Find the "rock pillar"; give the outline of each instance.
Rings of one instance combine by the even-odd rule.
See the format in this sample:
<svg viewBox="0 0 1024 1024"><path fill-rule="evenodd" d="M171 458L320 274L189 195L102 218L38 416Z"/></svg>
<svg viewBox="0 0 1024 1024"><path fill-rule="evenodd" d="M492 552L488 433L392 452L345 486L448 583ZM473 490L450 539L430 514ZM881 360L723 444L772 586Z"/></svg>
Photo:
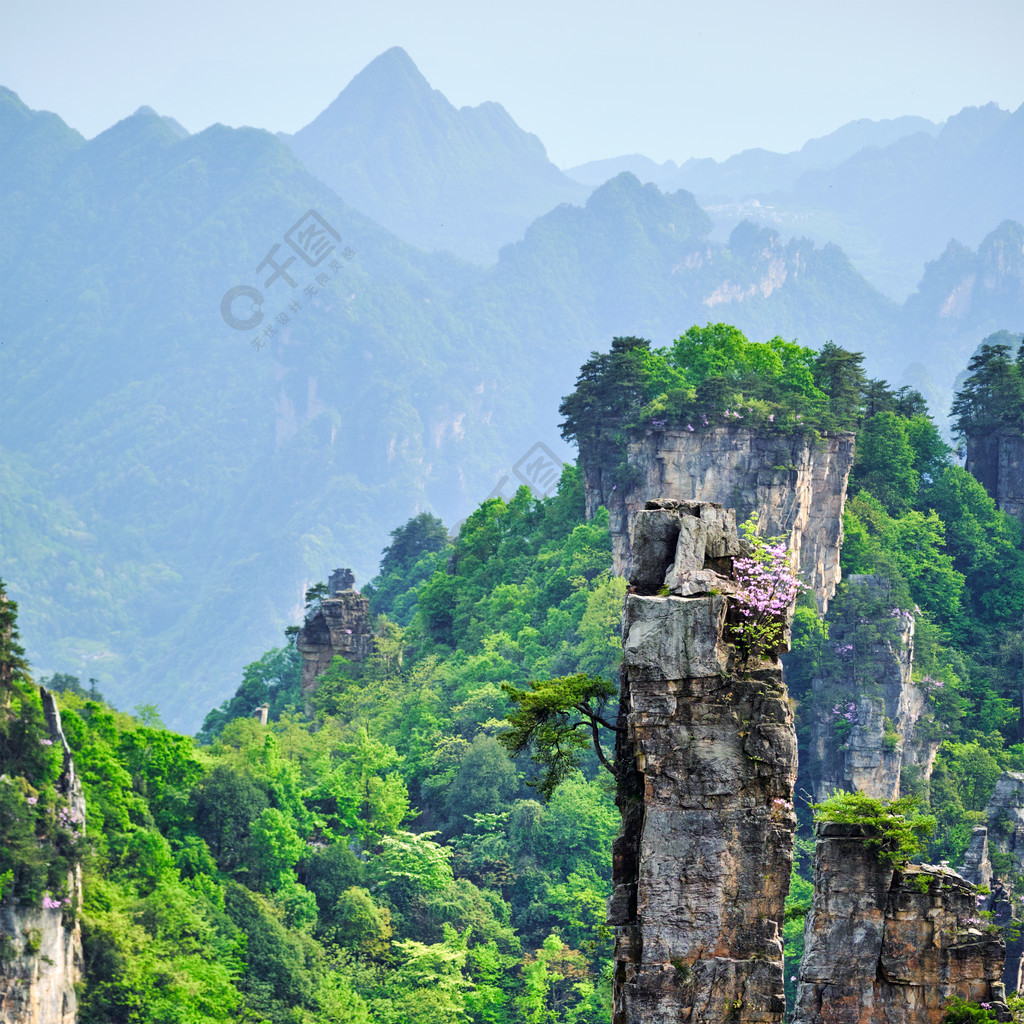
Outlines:
<svg viewBox="0 0 1024 1024"><path fill-rule="evenodd" d="M82 898L81 864L76 863L68 874L65 900L53 900L53 906L18 903L16 892L0 905L0 1018L6 1024L74 1024L77 1012L76 984L81 980L83 957L78 915ZM63 730L57 702L49 691L40 688L50 741L63 751L64 767L57 785L58 791L67 802L67 825L80 833L85 829L85 801Z"/></svg>
<svg viewBox="0 0 1024 1024"><path fill-rule="evenodd" d="M364 660L373 651L373 637L370 623L369 600L354 589L355 578L350 569L337 569L331 575L328 590L330 595L308 611L303 625L296 637L296 646L303 658L301 686L303 696L308 708L309 700L316 688L316 679L330 668L333 658L338 655L352 662Z"/></svg>
<svg viewBox="0 0 1024 1024"><path fill-rule="evenodd" d="M805 923L805 950L799 973L793 1024L941 1024L951 997L990 1004L1001 1020L1009 1020L1002 982L1004 943L978 915L978 893L968 881L949 869L926 865L908 866L898 871L877 856L860 825L818 824L814 874L814 896Z"/></svg>
<svg viewBox="0 0 1024 1024"><path fill-rule="evenodd" d="M814 680L808 764L815 801L821 801L837 790L858 791L877 799L894 800L906 791L904 773L909 768L922 784L929 780L941 740L922 689L912 681L915 622L912 614L891 605L889 580L879 575L851 575L844 583L845 593L833 605L828 618L835 671Z"/></svg>
<svg viewBox="0 0 1024 1024"><path fill-rule="evenodd" d="M781 1022L785 1011L781 928L789 883L796 821L791 802L797 765L795 732L778 659L773 655L747 662L730 638L737 588L732 579L732 557L740 553L733 512L715 503L650 502L636 514L630 591L625 600L623 631L624 654L617 754L622 831L614 846L614 891L609 903L609 921L616 929L613 1017L615 1024Z"/></svg>

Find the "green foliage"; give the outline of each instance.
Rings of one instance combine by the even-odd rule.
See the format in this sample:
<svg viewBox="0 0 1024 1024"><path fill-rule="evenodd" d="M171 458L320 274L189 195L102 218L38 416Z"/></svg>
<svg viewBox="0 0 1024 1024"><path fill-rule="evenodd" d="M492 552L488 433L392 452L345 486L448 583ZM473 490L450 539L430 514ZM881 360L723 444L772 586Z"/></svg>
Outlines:
<svg viewBox="0 0 1024 1024"><path fill-rule="evenodd" d="M616 693L616 687L606 680L580 674L532 683L525 690L506 684L505 689L516 709L509 717L511 728L499 738L513 756L529 750L533 759L544 771L534 783L544 797L550 797L559 784L580 767L583 755L592 746L604 766L614 775L614 767L602 749L600 727L614 731L618 728L607 719L606 704Z"/></svg>
<svg viewBox="0 0 1024 1024"><path fill-rule="evenodd" d="M811 805L817 821L856 825L865 830L867 844L874 848L879 858L895 866L906 863L920 852L922 841L934 832L936 824L934 817L921 814L917 809L917 800L908 797L889 802L869 797L862 793L837 792L824 801Z"/></svg>
<svg viewBox="0 0 1024 1024"><path fill-rule="evenodd" d="M987 434L999 429L1005 429L1024 434L1024 339L1001 332L985 339L969 362L967 377L954 399L951 412L957 433L967 437ZM1019 345L1016 360L1011 354L1011 344L1015 340Z"/></svg>
<svg viewBox="0 0 1024 1024"><path fill-rule="evenodd" d="M990 1004L971 1002L966 1001L959 997L952 997L944 1008L946 1012L942 1019L945 1024L995 1024L998 1018L991 1008Z"/></svg>

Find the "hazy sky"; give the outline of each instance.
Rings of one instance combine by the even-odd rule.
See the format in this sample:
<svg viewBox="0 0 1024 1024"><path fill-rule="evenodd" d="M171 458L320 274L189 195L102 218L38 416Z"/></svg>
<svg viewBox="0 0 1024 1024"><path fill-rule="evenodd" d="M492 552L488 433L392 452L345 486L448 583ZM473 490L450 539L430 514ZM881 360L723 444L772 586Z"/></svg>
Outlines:
<svg viewBox="0 0 1024 1024"><path fill-rule="evenodd" d="M522 127L539 135L553 160L561 166L639 151L655 159L720 158L754 145L786 152L853 119L918 114L940 121L963 107L993 101L1013 110L1024 101L1020 45L1024 35L1024 0L844 0L725 0L610 3L603 0L526 0L498 5L465 0L286 3L279 0L180 0L163 4L132 0L0 0L0 80L33 108L52 110L89 137L146 103L195 132L215 122L294 132L320 112L364 65L392 45L404 47L429 81L457 106L499 101Z"/></svg>

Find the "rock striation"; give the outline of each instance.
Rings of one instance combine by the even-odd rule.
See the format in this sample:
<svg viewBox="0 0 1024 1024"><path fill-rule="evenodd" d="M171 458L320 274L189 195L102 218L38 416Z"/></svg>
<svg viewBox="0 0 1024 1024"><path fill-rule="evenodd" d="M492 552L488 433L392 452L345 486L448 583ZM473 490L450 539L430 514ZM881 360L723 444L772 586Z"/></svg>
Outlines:
<svg viewBox="0 0 1024 1024"><path fill-rule="evenodd" d="M883 576L855 575L846 578L843 613L835 603L829 615L829 631L838 673L813 679L808 766L814 799L819 802L837 790L859 791L877 799L892 800L904 795L909 781L928 783L940 742L924 691L912 681L915 622L913 615L893 606L888 597L889 581Z"/></svg>
<svg viewBox="0 0 1024 1024"><path fill-rule="evenodd" d="M602 505L609 510L615 573L628 576L632 551L630 520L652 495L677 500L716 502L735 509L742 522L754 511L760 512L759 531L766 536L785 535L804 580L813 587L819 609L824 612L840 578L839 557L847 482L853 459L853 433L826 434L820 441L802 433L788 435L741 427L723 426L688 431L684 429L649 430L627 443L625 454L627 473L594 463L581 451L588 518Z"/></svg>
<svg viewBox="0 0 1024 1024"><path fill-rule="evenodd" d="M328 585L328 595L308 611L303 625L296 637L296 645L303 659L301 691L307 705L316 688L316 679L329 669L335 655L354 662L363 660L373 651L373 636L370 625L369 600L354 589L355 577L350 569L337 569L331 574Z"/></svg>
<svg viewBox="0 0 1024 1024"><path fill-rule="evenodd" d="M81 981L83 960L78 910L82 897L81 866L76 863L67 878L68 903L50 908L17 903L17 894L0 904L0 1016L5 1024L74 1024L77 1012L76 984ZM58 707L52 693L40 687L50 739L64 751L63 771L58 782L58 791L68 802L71 819L84 831L85 801L62 726Z"/></svg>
<svg viewBox="0 0 1024 1024"><path fill-rule="evenodd" d="M730 622L736 619L732 558L741 553L734 512L714 503L655 501L635 513L631 573L624 609L622 681L616 752L619 806L624 824L613 848L613 893L608 906L608 922L615 926L613 1024L668 1024L672 1022L781 1022L785 1010L781 929L790 876L796 821L792 801L797 762L795 730L777 656L747 660L730 638Z"/></svg>
<svg viewBox="0 0 1024 1024"><path fill-rule="evenodd" d="M966 469L981 483L1000 509L1024 524L1024 434L1018 431L995 431L967 436L967 447Z"/></svg>
<svg viewBox="0 0 1024 1024"><path fill-rule="evenodd" d="M967 880L949 869L926 865L908 866L898 871L875 855L861 826L819 822L815 852L814 895L805 923L805 952L799 969L794 1024L890 1024L897 1022L940 1024L946 1013L945 1005L951 997L990 1004L1000 1020L1009 1020L1002 983L1004 944L1000 934L991 932L977 913L977 892Z"/></svg>

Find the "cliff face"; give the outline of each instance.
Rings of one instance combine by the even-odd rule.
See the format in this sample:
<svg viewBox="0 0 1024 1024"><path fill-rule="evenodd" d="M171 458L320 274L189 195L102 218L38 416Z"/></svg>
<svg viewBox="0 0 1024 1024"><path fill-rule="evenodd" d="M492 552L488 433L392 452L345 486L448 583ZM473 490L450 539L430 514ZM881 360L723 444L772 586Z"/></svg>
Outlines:
<svg viewBox="0 0 1024 1024"><path fill-rule="evenodd" d="M946 1013L945 1004L952 996L990 1004L1002 1020L1009 1020L1002 981L1004 945L1000 935L989 933L977 912L977 893L965 879L945 868L922 865L895 871L875 855L858 825L819 824L815 851L814 896L805 924L805 950L799 973L794 1021L802 1024L890 1024L895 1020L939 1024Z"/></svg>
<svg viewBox="0 0 1024 1024"><path fill-rule="evenodd" d="M796 821L791 804L797 764L795 731L777 657L746 662L729 637L728 621L735 602L731 562L740 551L733 512L716 504L655 501L636 513L631 585L624 607L622 685L616 762L620 767L617 799L624 825L615 843L609 919L616 932L613 1014L614 1024L667 1024L671 1022L782 1021L784 1009L781 927L789 881Z"/></svg>
<svg viewBox="0 0 1024 1024"><path fill-rule="evenodd" d="M588 517L603 505L610 511L614 572L628 576L631 557L630 520L649 498L717 502L734 509L742 522L754 511L760 512L759 531L764 535L787 535L804 580L813 587L820 610L824 611L840 577L839 556L847 482L853 459L853 434L842 433L827 436L817 445L802 435L767 434L749 428L724 426L694 430L651 430L628 444L626 452L630 483L618 484L611 468L590 464L582 451Z"/></svg>
<svg viewBox="0 0 1024 1024"><path fill-rule="evenodd" d="M0 904L0 1017L6 1024L74 1024L77 1012L76 983L81 980L82 964L81 935L77 915L81 902L81 869L77 864L69 874L67 884L69 904L52 908L21 905L12 901ZM58 708L52 694L42 688L43 705L51 740L64 750L64 768L57 787L68 802L71 818L84 831L85 802L62 727Z"/></svg>
<svg viewBox="0 0 1024 1024"><path fill-rule="evenodd" d="M316 688L316 678L328 670L334 657L341 656L351 661L362 661L373 651L373 639L370 623L368 598L354 590L354 575L347 569L338 569L331 575L328 587L329 596L321 601L318 607L308 613L302 628L296 636L296 646L303 658L301 685L303 697L307 704Z"/></svg>
<svg viewBox="0 0 1024 1024"><path fill-rule="evenodd" d="M981 483L1000 509L1024 524L1024 436L1006 431L997 431L968 437L967 448L966 469Z"/></svg>
<svg viewBox="0 0 1024 1024"><path fill-rule="evenodd" d="M885 593L889 584L883 576L850 576L844 584L860 599L847 616L829 617L830 640L842 670L839 678L817 678L812 683L813 700L809 765L814 798L819 802L836 790L857 791L889 801L900 796L906 769L911 768L921 781L929 780L940 741L929 729L932 723L925 694L911 679L915 622L913 616L888 606Z"/></svg>
<svg viewBox="0 0 1024 1024"><path fill-rule="evenodd" d="M1007 991L1014 991L1024 986L1024 934L1014 935L1021 923L1022 914L1024 867L1024 773L1006 772L999 778L985 811L986 825L975 828L960 872L974 884L990 886L992 892L981 907L994 912L997 923L1015 926L1007 942L1006 962L1003 978Z"/></svg>

